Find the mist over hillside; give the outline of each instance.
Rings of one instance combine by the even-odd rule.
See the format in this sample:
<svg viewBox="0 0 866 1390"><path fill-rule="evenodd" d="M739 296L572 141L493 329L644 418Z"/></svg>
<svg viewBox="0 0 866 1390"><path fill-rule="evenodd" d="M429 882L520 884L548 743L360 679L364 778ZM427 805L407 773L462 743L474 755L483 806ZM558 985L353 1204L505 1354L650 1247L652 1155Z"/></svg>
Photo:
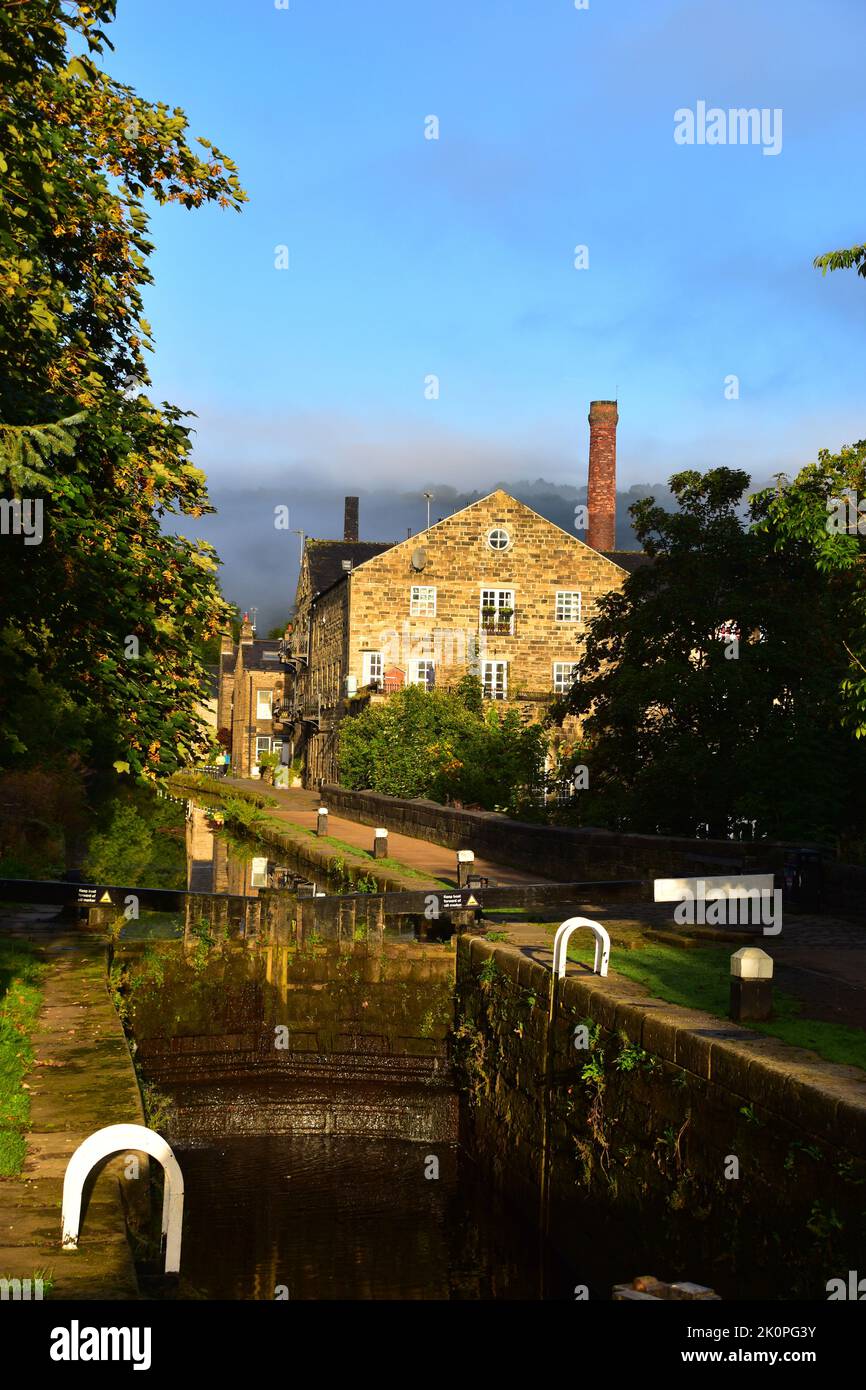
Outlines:
<svg viewBox="0 0 866 1390"><path fill-rule="evenodd" d="M210 490L217 514L175 528L211 542L222 560L221 583L225 596L243 610L257 608L257 628L260 633L285 622L293 604L302 538L296 531L318 538L339 539L343 532L343 500L346 493L360 496L360 539L397 542L424 529L426 521L425 491L432 492L431 524L501 487L568 532L582 536L574 527L574 507L586 503L586 487L549 483L541 478L534 480L504 481L482 490L464 491L434 482L401 492L381 487L366 490L350 478L341 489L310 480L303 486L276 483L250 487L213 485ZM630 504L650 495L669 511L674 509L672 494L665 483L637 484L617 493L617 548L638 549L629 515ZM275 528L275 508L289 507L289 529Z"/></svg>

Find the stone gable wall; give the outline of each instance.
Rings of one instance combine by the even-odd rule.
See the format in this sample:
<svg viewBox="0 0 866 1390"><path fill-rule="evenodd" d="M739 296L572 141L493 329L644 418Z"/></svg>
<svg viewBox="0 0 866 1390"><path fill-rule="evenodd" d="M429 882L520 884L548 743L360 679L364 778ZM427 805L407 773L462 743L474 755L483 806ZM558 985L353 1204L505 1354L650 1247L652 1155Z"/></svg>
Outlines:
<svg viewBox="0 0 866 1390"><path fill-rule="evenodd" d="M394 664L407 673L411 659L430 657L436 662L436 685L455 683L471 665L471 641L479 634L481 589L514 589L513 635L482 634L483 658L509 661L508 691L551 692L554 661L579 660L587 625L601 596L622 584L625 571L500 490L365 563L352 574L347 672L363 683L362 654L365 649L383 650L386 668ZM583 596L580 622L556 622L555 613L556 590L579 590ZM414 584L437 588L436 617L411 617L410 592ZM500 552L490 548L485 538L493 528L504 528L511 537L509 548ZM413 568L412 557L422 549L427 559L422 571Z"/></svg>
<svg viewBox="0 0 866 1390"><path fill-rule="evenodd" d="M249 776L255 763L256 737L260 735L274 736L275 726L271 719L263 720L256 717L258 690L269 690L274 692L274 702L281 697L285 680L284 668L277 662L273 663L274 670L247 670L243 663L244 643L238 649L233 683L231 712L232 748L232 772L238 776Z"/></svg>

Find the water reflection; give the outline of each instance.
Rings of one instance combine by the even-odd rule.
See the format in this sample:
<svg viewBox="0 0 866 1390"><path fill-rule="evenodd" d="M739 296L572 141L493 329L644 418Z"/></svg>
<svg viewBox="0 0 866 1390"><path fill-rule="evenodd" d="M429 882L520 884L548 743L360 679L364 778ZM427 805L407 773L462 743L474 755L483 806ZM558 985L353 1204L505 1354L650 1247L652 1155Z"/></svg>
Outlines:
<svg viewBox="0 0 866 1390"><path fill-rule="evenodd" d="M311 870L301 859L251 836L233 834L222 826L219 811L189 801L186 813L187 886L191 892L227 894L254 897L263 889L272 888L294 890L300 884L309 892L320 890L337 891L341 885L335 876L319 875L320 883L309 877Z"/></svg>
<svg viewBox="0 0 866 1390"><path fill-rule="evenodd" d="M168 1128L172 1139L232 1133L388 1134L405 1139L450 1141L456 1138L457 1106L446 1043L453 1015L454 956L451 948L390 939L314 940L301 944L249 943L216 938L209 927L175 942L121 942L114 957L113 973L144 1080L166 1092L173 1102Z"/></svg>
<svg viewBox="0 0 866 1390"><path fill-rule="evenodd" d="M569 1298L573 1280L558 1261L541 1254L534 1233L504 1211L455 1147L414 1145L390 1141L306 1136L302 1138L257 1138L233 1139L180 1152L189 1195L185 1220L184 1275L205 1297L216 1299L401 1299L467 1300ZM429 1176L432 1157L438 1161L438 1177Z"/></svg>
<svg viewBox="0 0 866 1390"><path fill-rule="evenodd" d="M258 842L225 833L206 808L189 804L187 815L188 887L194 892L223 894L204 912L206 899L191 899L182 923L167 924L162 940L155 923L129 923L115 948L111 977L160 1128L178 1152L187 1185L183 1265L185 1285L204 1298L272 1299L284 1292L292 1299L468 1299L569 1297L573 1281L541 1246L530 1214L525 1225L501 1205L458 1145L459 1104L449 1057L455 963L453 944L416 940L415 926L404 919L385 919L379 900L360 898L351 913L335 909L335 902L303 903L295 888L308 867Z"/></svg>

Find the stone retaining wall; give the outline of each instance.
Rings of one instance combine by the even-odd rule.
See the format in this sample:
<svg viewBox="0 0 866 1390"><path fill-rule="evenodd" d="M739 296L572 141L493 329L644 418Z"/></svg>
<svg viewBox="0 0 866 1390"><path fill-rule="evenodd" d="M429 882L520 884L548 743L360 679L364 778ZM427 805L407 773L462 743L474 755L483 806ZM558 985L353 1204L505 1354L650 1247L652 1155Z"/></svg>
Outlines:
<svg viewBox="0 0 866 1390"><path fill-rule="evenodd" d="M459 809L424 799L404 799L328 785L321 788L322 800L330 809L372 826L378 826L456 849L471 849L477 854L514 867L537 872L539 876L566 881L640 878L721 873L782 872L786 854L793 846L784 842L711 840L631 834L514 821L498 813ZM866 867L833 863L825 861L825 906L839 911L862 912L866 903Z"/></svg>
<svg viewBox="0 0 866 1390"><path fill-rule="evenodd" d="M577 1264L585 1251L598 1268L599 1249L633 1249L633 1268L603 1267L602 1282L590 1295L607 1297L611 1286L649 1267L666 1279L690 1279L715 1288L726 1297L826 1298L826 1282L862 1265L866 1200L866 1072L830 1063L719 1018L661 1003L628 981L582 974L563 981L555 1026L548 1032L550 970L514 948L464 936L458 944L456 1055L465 1093L464 1140L496 1184L531 1215L539 1211L554 1243ZM575 1027L587 1028L587 1047L575 1047Z"/></svg>

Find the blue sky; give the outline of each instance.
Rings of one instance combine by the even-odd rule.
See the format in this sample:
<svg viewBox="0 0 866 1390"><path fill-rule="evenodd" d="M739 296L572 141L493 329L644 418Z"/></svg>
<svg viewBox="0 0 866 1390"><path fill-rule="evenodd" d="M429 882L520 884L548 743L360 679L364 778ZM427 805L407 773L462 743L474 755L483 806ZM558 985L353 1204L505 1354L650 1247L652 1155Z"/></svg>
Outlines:
<svg viewBox="0 0 866 1390"><path fill-rule="evenodd" d="M157 393L199 413L198 460L219 488L277 479L297 510L309 479L410 489L436 480L470 488L513 477L584 482L590 399L619 395L621 484L655 481L684 466L739 465L762 479L865 435L866 283L848 274L823 277L810 266L816 253L866 239L866 152L862 75L866 4L853 0L594 0L580 12L570 0L293 0L286 11L268 0L120 0L110 70L145 96L185 108L194 134L206 135L236 160L251 201L242 212L154 210L155 284L146 299L158 346L153 371ZM673 113L700 100L710 105L782 108L783 148L775 158L752 146L677 146ZM424 121L432 113L440 122L440 140L424 140ZM274 269L274 247L289 247L290 270ZM577 244L589 246L589 270L572 267ZM424 399L424 378L440 377L440 399ZM740 400L725 400L727 375L740 377Z"/></svg>

